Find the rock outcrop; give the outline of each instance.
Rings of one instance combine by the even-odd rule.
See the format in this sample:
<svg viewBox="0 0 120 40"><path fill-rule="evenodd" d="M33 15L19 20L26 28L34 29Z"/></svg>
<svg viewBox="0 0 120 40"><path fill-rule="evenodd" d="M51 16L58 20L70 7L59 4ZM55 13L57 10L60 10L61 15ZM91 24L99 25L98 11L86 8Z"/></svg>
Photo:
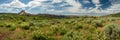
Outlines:
<svg viewBox="0 0 120 40"><path fill-rule="evenodd" d="M19 14L18 12L19 15L24 15L29 14L24 11L26 10L22 10Z"/></svg>

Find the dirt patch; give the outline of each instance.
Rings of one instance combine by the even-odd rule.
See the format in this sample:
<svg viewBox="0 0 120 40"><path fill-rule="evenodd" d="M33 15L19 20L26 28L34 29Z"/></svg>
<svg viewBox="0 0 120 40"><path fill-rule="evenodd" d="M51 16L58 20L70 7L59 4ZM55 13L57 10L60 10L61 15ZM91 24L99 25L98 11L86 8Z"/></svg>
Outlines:
<svg viewBox="0 0 120 40"><path fill-rule="evenodd" d="M117 23L115 24L120 25L120 20L115 20L114 23Z"/></svg>
<svg viewBox="0 0 120 40"><path fill-rule="evenodd" d="M3 32L5 33L0 33L0 40L4 40L9 37L11 33L7 32Z"/></svg>

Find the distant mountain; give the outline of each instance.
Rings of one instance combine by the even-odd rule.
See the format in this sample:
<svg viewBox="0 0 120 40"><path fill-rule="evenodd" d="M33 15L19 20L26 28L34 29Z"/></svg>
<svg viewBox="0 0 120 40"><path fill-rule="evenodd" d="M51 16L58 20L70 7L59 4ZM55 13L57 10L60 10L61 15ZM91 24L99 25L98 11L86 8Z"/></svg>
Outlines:
<svg viewBox="0 0 120 40"><path fill-rule="evenodd" d="M29 13L25 12L25 10L23 10L19 13L17 14L22 15L24 15Z"/></svg>
<svg viewBox="0 0 120 40"><path fill-rule="evenodd" d="M115 13L117 14L112 14L106 16L116 17L120 17L120 13Z"/></svg>
<svg viewBox="0 0 120 40"><path fill-rule="evenodd" d="M31 14L24 11L22 11L18 13L0 13L0 15L12 16L16 15L19 16L37 16L41 17L54 18L79 18L79 16L71 15L61 15L49 14L38 14L34 15L36 14Z"/></svg>

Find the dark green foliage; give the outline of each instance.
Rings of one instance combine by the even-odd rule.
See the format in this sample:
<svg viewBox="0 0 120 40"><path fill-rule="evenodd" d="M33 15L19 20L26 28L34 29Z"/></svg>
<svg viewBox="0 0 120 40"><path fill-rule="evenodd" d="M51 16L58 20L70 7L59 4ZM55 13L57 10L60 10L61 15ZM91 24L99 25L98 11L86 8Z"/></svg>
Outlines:
<svg viewBox="0 0 120 40"><path fill-rule="evenodd" d="M60 31L60 35L65 35L67 32L68 31L64 29L60 29L59 33Z"/></svg>
<svg viewBox="0 0 120 40"><path fill-rule="evenodd" d="M5 26L8 28L12 27L12 25L9 25L9 24Z"/></svg>
<svg viewBox="0 0 120 40"><path fill-rule="evenodd" d="M48 36L45 35L40 33L41 32L34 32L33 34L32 32L31 38L32 36L32 40L54 40Z"/></svg>
<svg viewBox="0 0 120 40"><path fill-rule="evenodd" d="M4 27L6 25L4 24L0 24L0 27Z"/></svg>
<svg viewBox="0 0 120 40"><path fill-rule="evenodd" d="M44 35L36 34L31 38L34 40L47 40L45 36Z"/></svg>
<svg viewBox="0 0 120 40"><path fill-rule="evenodd" d="M60 29L56 26L52 26L54 27L51 27L51 29L53 33L57 33L59 30Z"/></svg>
<svg viewBox="0 0 120 40"><path fill-rule="evenodd" d="M103 27L103 21L99 20L96 20L92 22L93 26L97 27L95 28L102 27Z"/></svg>
<svg viewBox="0 0 120 40"><path fill-rule="evenodd" d="M11 31L13 31L17 28L13 26L10 28L8 29Z"/></svg>
<svg viewBox="0 0 120 40"><path fill-rule="evenodd" d="M105 27L105 32L107 39L108 40L119 40L120 36L120 26L119 26L115 24L110 24L106 26Z"/></svg>
<svg viewBox="0 0 120 40"><path fill-rule="evenodd" d="M106 40L107 37L106 36L104 30L98 30L94 31L97 33L97 39L100 40Z"/></svg>
<svg viewBox="0 0 120 40"><path fill-rule="evenodd" d="M25 30L29 30L30 26L21 26L21 28Z"/></svg>
<svg viewBox="0 0 120 40"><path fill-rule="evenodd" d="M38 30L39 28L40 27L32 26L28 29L30 29L30 31Z"/></svg>
<svg viewBox="0 0 120 40"><path fill-rule="evenodd" d="M116 17L120 17L120 13L118 13L109 15L107 16Z"/></svg>
<svg viewBox="0 0 120 40"><path fill-rule="evenodd" d="M86 33L79 31L70 31L68 32L67 32L66 36L65 34L63 40L95 40L97 38L93 36L95 35L94 33L94 35L89 33L90 32ZM84 34L85 34L85 35L84 36Z"/></svg>
<svg viewBox="0 0 120 40"><path fill-rule="evenodd" d="M35 26L35 25L32 21L31 23L30 21L29 26Z"/></svg>
<svg viewBox="0 0 120 40"><path fill-rule="evenodd" d="M119 40L120 38L120 29L118 25L114 25L117 24L120 24L120 20L119 20L120 18L108 17L97 17L91 16L93 17L85 16L81 17L67 16L68 17L63 16L47 15L49 16L43 15L44 16L40 15L25 15L9 14L1 14L0 16L0 40L1 40L1 38L5 38L9 40ZM109 23L116 23L114 24L109 25ZM1 37L1 35L2 35L4 36ZM11 33L6 33L9 32ZM104 25L107 25L107 26Z"/></svg>
<svg viewBox="0 0 120 40"><path fill-rule="evenodd" d="M77 29L75 30L81 29L84 27L82 25L78 25L73 27L73 28Z"/></svg>
<svg viewBox="0 0 120 40"><path fill-rule="evenodd" d="M25 19L20 19L24 22L27 20Z"/></svg>

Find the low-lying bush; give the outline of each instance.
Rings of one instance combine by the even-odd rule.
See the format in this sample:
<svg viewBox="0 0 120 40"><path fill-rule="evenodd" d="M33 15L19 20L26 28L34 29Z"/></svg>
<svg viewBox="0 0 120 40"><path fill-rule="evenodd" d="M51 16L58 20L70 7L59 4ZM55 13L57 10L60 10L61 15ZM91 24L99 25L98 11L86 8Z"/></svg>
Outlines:
<svg viewBox="0 0 120 40"><path fill-rule="evenodd" d="M107 37L107 40L120 40L120 26L119 26L115 24L108 24L110 25L106 25L104 29L106 37Z"/></svg>
<svg viewBox="0 0 120 40"><path fill-rule="evenodd" d="M92 23L92 25L96 27L96 28L101 27L103 27L103 22L100 20L94 20Z"/></svg>
<svg viewBox="0 0 120 40"><path fill-rule="evenodd" d="M27 30L31 27L29 26L25 25L27 26L21 26L22 29Z"/></svg>
<svg viewBox="0 0 120 40"><path fill-rule="evenodd" d="M46 35L45 35L38 31L36 31L31 34L31 39L34 40L52 40L54 39L50 37Z"/></svg>

